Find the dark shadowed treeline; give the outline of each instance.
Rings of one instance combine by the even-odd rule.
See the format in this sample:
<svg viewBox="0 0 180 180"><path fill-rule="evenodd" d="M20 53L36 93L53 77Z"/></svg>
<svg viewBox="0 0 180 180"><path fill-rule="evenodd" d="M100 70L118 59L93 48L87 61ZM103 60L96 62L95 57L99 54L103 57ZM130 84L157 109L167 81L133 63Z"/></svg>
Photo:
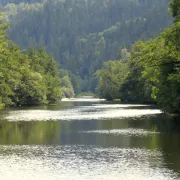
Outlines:
<svg viewBox="0 0 180 180"><path fill-rule="evenodd" d="M156 102L160 106L163 111L173 113L180 114L180 0L172 0L169 9L172 14L174 18L174 25L163 32L158 37L145 42L146 41L137 41L131 48L130 55L127 61L124 62L121 55L121 60L112 62L113 61L106 62L103 68L96 73L99 80L98 88L99 94L102 97L110 99L120 98L124 102L148 103L152 103ZM126 69L126 73L120 73ZM111 84L106 81L110 79ZM111 89L114 85L116 87ZM116 92L113 90L116 89ZM128 66L128 68L124 67ZM115 72L114 67L116 70Z"/></svg>

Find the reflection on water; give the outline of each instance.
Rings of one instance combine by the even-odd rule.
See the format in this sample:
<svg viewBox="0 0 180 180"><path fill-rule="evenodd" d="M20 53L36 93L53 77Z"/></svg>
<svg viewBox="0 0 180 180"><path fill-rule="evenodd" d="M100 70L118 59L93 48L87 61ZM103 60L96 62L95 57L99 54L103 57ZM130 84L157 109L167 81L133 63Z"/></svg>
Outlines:
<svg viewBox="0 0 180 180"><path fill-rule="evenodd" d="M106 100L104 99L102 99L90 97L88 99L87 95L85 98L64 98L60 101L65 102L101 102Z"/></svg>
<svg viewBox="0 0 180 180"><path fill-rule="evenodd" d="M155 114L159 114L163 113L160 110L156 109L151 109L147 106L139 105L119 105L111 104L113 105L105 104L93 104L89 106L82 105L84 106L77 106L72 108L56 110L57 111L47 110L28 110L10 111L7 116L6 119L10 121L50 121L55 120L53 121L62 120L95 120L106 119L104 120L110 119L117 118L121 119L125 117L131 117L147 115ZM148 108L144 109L138 107L146 107Z"/></svg>
<svg viewBox="0 0 180 180"><path fill-rule="evenodd" d="M12 123L5 121L0 121L0 144L47 144L56 143L59 139L60 123L48 122L47 123L43 122L25 122L27 123L19 122L12 122Z"/></svg>
<svg viewBox="0 0 180 180"><path fill-rule="evenodd" d="M144 136L156 134L159 132L148 131L143 129L138 129L128 128L126 129L120 129L104 130L100 130L84 131L79 132L82 133L92 133L107 134L113 134L129 136Z"/></svg>
<svg viewBox="0 0 180 180"><path fill-rule="evenodd" d="M121 179L132 180L176 180L180 179L180 119L166 116L156 109L143 105L122 105L113 103L90 101L92 102L64 102L60 104L44 107L21 108L13 110L7 110L1 111L0 119L0 179L5 180L14 180L31 179L38 180L42 179L63 180L117 180Z"/></svg>

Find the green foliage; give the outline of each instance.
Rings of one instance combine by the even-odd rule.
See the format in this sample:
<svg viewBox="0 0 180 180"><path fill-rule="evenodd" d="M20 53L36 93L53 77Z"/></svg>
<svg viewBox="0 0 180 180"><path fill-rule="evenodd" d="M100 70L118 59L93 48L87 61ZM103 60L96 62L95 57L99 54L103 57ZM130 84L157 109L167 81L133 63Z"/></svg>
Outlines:
<svg viewBox="0 0 180 180"><path fill-rule="evenodd" d="M122 49L121 52L121 60L117 61L109 61L105 63L104 64L104 68L100 70L97 71L98 80L99 80L98 88L98 93L101 98L105 98L109 100L112 100L119 99L123 102L140 103L150 103L154 102L151 97L151 86L150 82L146 79L142 77L141 73L143 69L141 65L137 63L138 56L139 56L137 52L138 51L142 48L142 43L140 42L135 44L132 48L131 55L130 54L127 50L128 49Z"/></svg>
<svg viewBox="0 0 180 180"><path fill-rule="evenodd" d="M129 48L131 44L140 39L148 39L159 34L160 32L172 22L170 17L168 14L168 6L169 0L96 0L91 0L87 1L81 0L13 0L0 0L3 5L8 4L1 9L4 13L4 19L10 23L10 27L8 31L9 38L18 44L22 48L27 48L32 45L37 48L42 45L46 47L47 51L52 53L55 58L61 66L61 67L70 71L69 75L76 93L79 93L89 91L95 92L95 88L97 84L97 79L93 75L96 71L96 70L101 68L104 62L110 59L118 59L119 51L120 48L125 47Z"/></svg>
<svg viewBox="0 0 180 180"><path fill-rule="evenodd" d="M1 63L0 70L0 106L12 106L27 105L31 104L35 105L48 103L53 102L61 98L60 82L57 65L53 57L48 55L42 47L37 50L33 48L29 49L28 53L22 53L20 49L15 45L8 41L5 37L5 30L7 26L3 24L1 20L0 31L0 65Z"/></svg>
<svg viewBox="0 0 180 180"><path fill-rule="evenodd" d="M0 132L0 143L3 144L17 144L21 145L26 144L47 144L57 142L59 139L59 135L61 128L60 123L54 122L33 121L29 122L11 122L5 121L1 119L0 121L0 125L2 128Z"/></svg>
<svg viewBox="0 0 180 180"><path fill-rule="evenodd" d="M74 90L70 79L68 71L66 70L61 69L60 72L61 81L60 85L62 90L62 93L63 97L69 98L74 97L75 93L74 95Z"/></svg>
<svg viewBox="0 0 180 180"><path fill-rule="evenodd" d="M107 71L103 69L98 71L99 83L100 95L108 99L114 99L114 97L120 97L121 100L127 102L145 103L149 103L156 102L164 112L180 114L180 23L175 18L175 23L172 27L161 33L159 37L150 40L146 42L141 41L137 42L132 46L130 59L128 61L128 71L125 76L122 74L115 80L116 75L122 71L122 67L118 67L119 62L115 62L114 66L118 68L111 71L109 67ZM179 14L179 1L173 0L170 7L174 17L177 18ZM114 88L112 92L111 87ZM111 64L111 61L108 62ZM113 87L113 85L117 85Z"/></svg>
<svg viewBox="0 0 180 180"><path fill-rule="evenodd" d="M171 12L173 17L175 18L175 22L178 21L180 21L180 1L178 0L172 0L170 4L170 12Z"/></svg>
<svg viewBox="0 0 180 180"><path fill-rule="evenodd" d="M154 102L151 97L151 87L152 85L146 78L142 77L141 73L143 69L143 67L137 62L138 54L135 53L133 49L131 53L131 58L128 63L129 68L129 72L127 73L121 86L120 89L119 94L120 92L120 98L122 102L141 103L152 103ZM141 43L136 43L132 49L137 48L141 48Z"/></svg>
<svg viewBox="0 0 180 180"><path fill-rule="evenodd" d="M175 24L164 32L158 37L145 42L139 41L148 39L156 36L166 27L172 22L167 12L169 0L154 0L150 1L146 0L115 0L111 1L97 0L86 1L82 0L73 1L69 0L46 0L33 2L28 0L18 0L13 4L8 4L1 8L4 13L4 20L10 21L10 28L8 32L9 37L19 45L24 48L34 45L38 50L30 48L27 53L22 53L18 47L6 40L4 31L8 26L1 24L0 29L0 106L22 105L29 104L41 104L55 101L61 98L61 96L70 97L74 96L73 86L76 94L89 91L94 92L98 81L99 83L97 89L100 96L109 100L120 99L125 102L153 103L157 102L163 111L173 113L180 113L180 65L180 7L179 0L172 0L169 8L174 18ZM68 71L62 70L59 75L57 65L52 56L47 54L41 46L45 46L48 52L52 53L64 69L68 69ZM127 50L133 42L140 40L132 46L130 54ZM105 62L109 59L115 59L117 60ZM2 6L6 2L1 0ZM120 48L122 48L120 55L118 53Z"/></svg>
<svg viewBox="0 0 180 180"><path fill-rule="evenodd" d="M121 73L118 79L113 78L123 69L118 66L118 62L114 62L117 70L113 69L110 75L110 71L100 70L98 74L100 78L99 79L100 95L108 99L110 95L115 97L120 97L121 100L127 102L146 103L150 103L157 102L161 109L165 112L180 114L180 50L180 22L176 22L173 26L165 31L157 38L150 40L146 42L138 42L132 46L130 59L128 60L129 70L126 74L125 78ZM122 84L118 84L118 80L120 80ZM111 78L109 83L108 78L110 76ZM119 86L120 92L117 91ZM116 86L112 86L117 82ZM109 88L113 87L113 91ZM108 95L105 93L111 93ZM107 87L106 83L109 85Z"/></svg>
<svg viewBox="0 0 180 180"><path fill-rule="evenodd" d="M164 111L172 113L180 113L180 80L179 82L180 75L180 71L179 67L180 63L180 23L176 23L174 26L168 29L157 38L146 43L144 47L141 50L140 64L145 68L142 72L142 75L146 78L153 83L153 88L152 96L157 102Z"/></svg>
<svg viewBox="0 0 180 180"><path fill-rule="evenodd" d="M124 79L124 77L127 71L127 64L123 63L119 61L109 61L104 63L103 69L97 71L96 74L98 78L99 82L98 87L98 93L101 98L106 98L107 100L111 100L118 99L119 97L119 89Z"/></svg>
<svg viewBox="0 0 180 180"><path fill-rule="evenodd" d="M180 114L180 50L180 23L175 23L175 25L164 32L157 38L151 40L146 42L138 42L132 47L130 60L128 61L129 65L129 71L124 79L124 75L119 76L124 80L121 84L119 94L115 95L120 97L122 101L131 102L142 103L146 103L157 102L161 109L165 112ZM116 92L110 90L109 87L103 86L103 90L100 94L107 99L107 95L103 92L111 92L112 96L117 93L117 89ZM99 79L99 86L101 87L102 82L106 82L112 87L113 79L110 80L110 84L107 80L108 73L106 72L102 79ZM113 69L111 77L115 76L117 73ZM121 72L120 66L117 70L119 69L119 72ZM100 70L101 73L105 71ZM113 88L114 90L118 88ZM118 82L116 79L116 83Z"/></svg>

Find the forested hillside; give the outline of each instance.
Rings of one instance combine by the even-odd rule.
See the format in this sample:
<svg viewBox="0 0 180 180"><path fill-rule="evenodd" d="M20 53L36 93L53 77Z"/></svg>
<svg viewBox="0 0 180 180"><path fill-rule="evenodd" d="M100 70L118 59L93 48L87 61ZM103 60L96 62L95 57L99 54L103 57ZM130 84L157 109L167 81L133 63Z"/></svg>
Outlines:
<svg viewBox="0 0 180 180"><path fill-rule="evenodd" d="M92 75L101 67L104 62L110 59L115 59L119 58L120 49L125 47L129 48L131 44L140 39L145 40L156 36L166 27L172 23L171 18L168 13L168 8L169 0L45 0L41 1L29 0L0 0L0 3L5 6L1 8L4 13L4 17L6 21L10 21L10 27L8 31L9 38L18 44L22 48L26 48L32 45L38 47L42 45L46 47L47 51L53 54L55 58L62 67L69 70L72 82L76 93L79 93L85 91L94 91L97 84L96 77ZM13 1L17 4L12 4Z"/></svg>
<svg viewBox="0 0 180 180"><path fill-rule="evenodd" d="M103 68L97 71L96 73L99 80L98 90L100 97L106 98L110 100L117 98L120 98L122 102L147 103L157 103L163 111L171 113L180 114L180 0L172 0L170 6L170 11L174 18L174 24L172 27L168 28L157 37L147 41L138 41L133 45L132 45L130 53L124 50L121 53L121 59L116 61L109 61L103 64Z"/></svg>
<svg viewBox="0 0 180 180"><path fill-rule="evenodd" d="M0 107L4 106L8 107L11 106L32 105L36 105L49 103L58 100L63 96L61 91L60 84L59 72L56 61L54 60L52 56L48 55L42 47L36 50L32 47L27 51L22 53L19 47L14 44L6 39L5 32L7 25L3 24L1 19L0 24Z"/></svg>

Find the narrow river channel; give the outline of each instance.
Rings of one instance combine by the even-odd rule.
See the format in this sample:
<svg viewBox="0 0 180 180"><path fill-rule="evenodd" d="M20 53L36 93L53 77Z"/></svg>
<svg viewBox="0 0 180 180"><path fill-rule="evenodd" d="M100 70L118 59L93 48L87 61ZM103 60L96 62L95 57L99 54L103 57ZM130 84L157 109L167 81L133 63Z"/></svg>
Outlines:
<svg viewBox="0 0 180 180"><path fill-rule="evenodd" d="M117 103L112 103L95 99L75 99L71 100L67 100L56 105L38 107L34 107L0 110L0 180L176 180L180 179L180 119L162 114L161 111L154 107L143 105L125 105Z"/></svg>

